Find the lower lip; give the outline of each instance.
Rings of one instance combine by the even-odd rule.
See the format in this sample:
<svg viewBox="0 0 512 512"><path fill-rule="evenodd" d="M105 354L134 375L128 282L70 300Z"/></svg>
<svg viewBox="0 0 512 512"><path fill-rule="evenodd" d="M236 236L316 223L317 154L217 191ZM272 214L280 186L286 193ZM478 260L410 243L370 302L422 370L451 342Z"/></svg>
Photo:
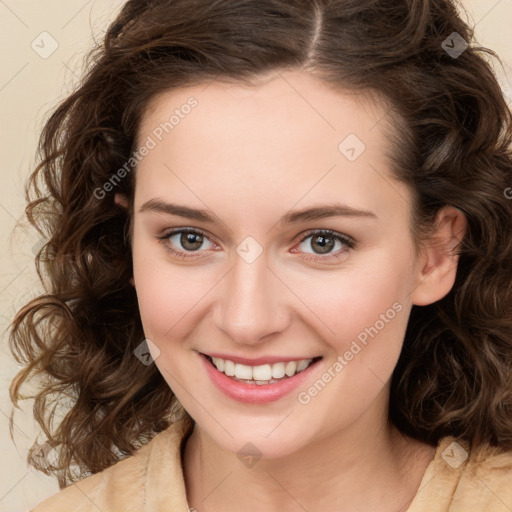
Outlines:
<svg viewBox="0 0 512 512"><path fill-rule="evenodd" d="M314 362L306 369L292 377L286 378L276 383L259 385L255 384L248 384L234 380L216 369L206 356L201 355L201 358L208 374L215 386L227 396L240 402L257 404L275 402L298 388L308 377L317 365L318 361Z"/></svg>

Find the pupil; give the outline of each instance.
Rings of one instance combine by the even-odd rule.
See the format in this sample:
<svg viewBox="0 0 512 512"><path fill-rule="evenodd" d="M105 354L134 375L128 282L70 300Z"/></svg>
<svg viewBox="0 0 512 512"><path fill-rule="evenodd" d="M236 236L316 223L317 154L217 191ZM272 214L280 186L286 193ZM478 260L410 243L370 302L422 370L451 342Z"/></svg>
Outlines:
<svg viewBox="0 0 512 512"><path fill-rule="evenodd" d="M202 235L193 233L185 233L181 235L180 243L181 243L183 247L189 250L196 250L200 248L202 244ZM187 244L192 244L190 245Z"/></svg>
<svg viewBox="0 0 512 512"><path fill-rule="evenodd" d="M323 235L319 235L312 239L312 247L314 242L319 242L320 249L319 253L324 254L329 252L333 249L334 242L333 238L328 237ZM313 249L315 249L314 246Z"/></svg>

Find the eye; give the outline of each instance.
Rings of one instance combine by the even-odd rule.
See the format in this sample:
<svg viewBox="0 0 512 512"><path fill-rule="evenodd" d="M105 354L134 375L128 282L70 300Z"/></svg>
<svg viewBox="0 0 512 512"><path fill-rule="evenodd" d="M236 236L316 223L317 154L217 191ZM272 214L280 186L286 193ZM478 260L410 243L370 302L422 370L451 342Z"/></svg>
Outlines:
<svg viewBox="0 0 512 512"><path fill-rule="evenodd" d="M308 256L303 259L321 261L332 258L339 258L345 255L351 249L355 248L355 241L351 238L345 235L328 230L315 230L302 235L299 241L301 251L307 254L312 254L312 256ZM291 252L297 252L294 248ZM311 252L306 251L309 248ZM306 243L307 239L310 242Z"/></svg>
<svg viewBox="0 0 512 512"><path fill-rule="evenodd" d="M355 247L355 241L351 238L343 234L323 229L325 230L313 230L301 235L298 241L300 251L295 248L290 251L294 253L301 252L307 256L302 256L305 260L321 261L325 261L333 258L338 259L342 257L351 249ZM204 249L214 249L220 247L211 241L204 231L194 228L180 228L166 231L163 235L157 237L158 240L171 255L180 259L195 258L200 257ZM313 251L308 252L308 248ZM305 242L310 239L309 243Z"/></svg>
<svg viewBox="0 0 512 512"><path fill-rule="evenodd" d="M210 241L206 234L202 230L190 228L171 230L162 235L157 237L158 241L163 244L166 250L174 256L182 259L199 257L197 253L202 252L201 249L205 249L206 241L213 247L217 245ZM178 250L174 248L178 246Z"/></svg>

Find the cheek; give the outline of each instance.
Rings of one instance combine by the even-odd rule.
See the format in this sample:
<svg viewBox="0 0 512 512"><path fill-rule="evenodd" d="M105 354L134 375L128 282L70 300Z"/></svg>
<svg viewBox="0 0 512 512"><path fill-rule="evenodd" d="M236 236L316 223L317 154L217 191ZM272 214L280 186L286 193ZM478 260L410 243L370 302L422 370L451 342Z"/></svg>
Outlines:
<svg viewBox="0 0 512 512"><path fill-rule="evenodd" d="M395 367L401 351L410 309L409 295L413 272L413 262L407 254L393 254L383 251L377 251L355 267L339 273L336 278L327 276L315 281L315 285L307 287L307 305L315 314L315 330L323 334L323 340L326 345L327 369L331 373L322 377L329 382L329 391L317 402L318 406L324 402L338 404L340 400L347 405L349 410L361 411L376 397L390 377ZM315 386L314 382L307 384Z"/></svg>
<svg viewBox="0 0 512 512"><path fill-rule="evenodd" d="M401 332L406 321L400 311L406 311L410 305L409 292L412 273L407 271L412 262L405 260L392 263L392 258L387 258L388 264L384 264L385 258L376 256L355 268L344 270L336 274L320 273L314 280L303 277L295 276L296 281L306 304L316 318L316 323L334 348L340 352L346 350L351 341L359 336L364 342L364 333L375 325L379 331L391 331L396 328ZM375 261L380 262L376 266Z"/></svg>
<svg viewBox="0 0 512 512"><path fill-rule="evenodd" d="M318 414L328 409L334 415L330 428L335 429L363 413L384 389L392 374L400 354L407 324L410 305L408 297L407 270L406 261L401 265L383 265L380 258L379 271L372 271L367 265L364 272L349 272L332 282L327 278L322 281L323 286L315 287L315 292L308 293L308 305L318 318L315 321L316 330L323 333L327 359L322 375L317 375L302 388L298 398L299 403L307 406L304 410L311 412L314 407Z"/></svg>
<svg viewBox="0 0 512 512"><path fill-rule="evenodd" d="M205 292L208 288L204 281L207 271L196 268L170 264L163 248L155 248L150 251L139 250L136 237L133 249L133 272L142 323L147 337L154 340L157 344L165 340L180 339L180 333L194 315L197 306Z"/></svg>

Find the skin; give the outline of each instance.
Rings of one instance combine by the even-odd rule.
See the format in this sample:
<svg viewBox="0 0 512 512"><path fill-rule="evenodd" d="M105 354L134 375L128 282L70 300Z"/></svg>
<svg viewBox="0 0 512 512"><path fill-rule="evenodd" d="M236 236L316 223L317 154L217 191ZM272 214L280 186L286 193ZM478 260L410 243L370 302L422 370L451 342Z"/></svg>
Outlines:
<svg viewBox="0 0 512 512"><path fill-rule="evenodd" d="M394 180L386 154L390 144L383 129L387 119L385 103L333 89L309 75L292 71L277 73L253 87L216 82L167 92L153 99L140 125L138 141L143 141L192 95L199 103L137 166L132 239L134 281L146 336L159 348L154 362L196 424L183 453L183 464L189 505L200 511L250 511L348 510L389 512L407 509L434 454L434 448L401 435L388 422L389 383L402 346L411 306L429 304L443 298L453 286L458 258L451 252L467 226L461 211L448 207L441 209L434 236L416 252L410 229L411 193L405 185ZM219 352L243 357L282 356L282 360L323 356L306 385L274 403L245 405L226 397L212 385L200 359L199 353ZM365 328L370 327L397 302L402 308L306 406L296 398L327 371ZM373 212L376 218L336 216L281 227L278 220L289 211L336 202ZM190 260L177 259L156 239L171 228L195 228L205 230L208 237ZM213 224L149 210L140 213L141 205L154 198L211 211L216 220ZM300 243L299 236L312 229L329 229L352 238L356 244L352 249L339 242L325 255L311 237ZM351 163L337 148L346 135L355 133L367 148ZM235 250L248 235L254 238L264 252L249 264ZM236 454L248 441L257 447L263 457L252 467L245 466ZM178 235L166 240L175 250L186 253ZM116 201L126 206L126 199L117 194ZM306 259L316 254L324 260ZM341 249L339 259L331 255Z"/></svg>

